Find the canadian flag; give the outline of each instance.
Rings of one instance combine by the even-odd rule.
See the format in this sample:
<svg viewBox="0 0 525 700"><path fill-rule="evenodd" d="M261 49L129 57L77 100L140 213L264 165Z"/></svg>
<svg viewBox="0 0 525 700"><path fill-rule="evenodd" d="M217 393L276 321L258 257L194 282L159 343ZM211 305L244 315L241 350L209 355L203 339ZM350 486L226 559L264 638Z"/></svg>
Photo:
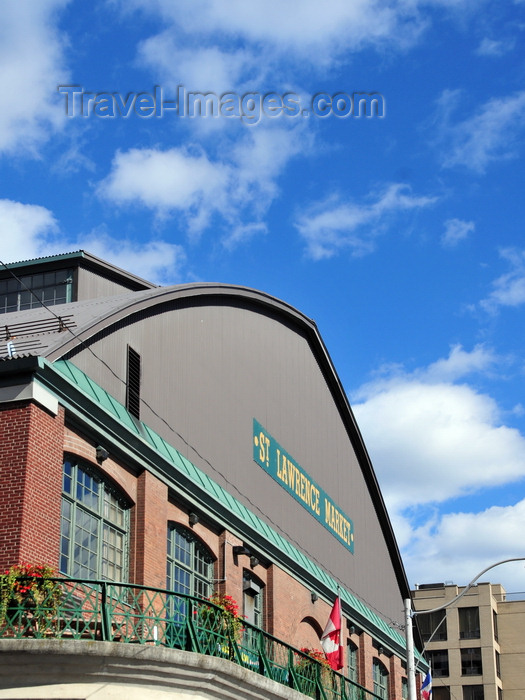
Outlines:
<svg viewBox="0 0 525 700"><path fill-rule="evenodd" d="M342 622L340 598L338 596L335 601L328 621L321 638L321 644L326 657L332 669L337 670L343 668L343 648L341 644L341 632Z"/></svg>

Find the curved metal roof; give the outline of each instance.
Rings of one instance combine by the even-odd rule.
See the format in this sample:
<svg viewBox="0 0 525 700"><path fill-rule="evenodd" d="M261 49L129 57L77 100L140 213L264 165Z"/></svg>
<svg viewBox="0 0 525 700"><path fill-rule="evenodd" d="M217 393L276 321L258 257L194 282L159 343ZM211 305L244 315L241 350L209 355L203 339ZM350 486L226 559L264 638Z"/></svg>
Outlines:
<svg viewBox="0 0 525 700"><path fill-rule="evenodd" d="M116 296L66 304L49 308L43 308L5 315L6 329L12 328L23 321L28 328L33 323L35 327L52 313L56 319L66 317L69 323L63 328L57 322L56 331L32 337L39 340L39 348L27 353L41 356L50 362L69 357L98 335L126 319L132 322L134 316L150 312L157 313L183 307L191 303L233 304L267 313L296 328L306 337L336 404L357 457L388 547L400 590L404 598L410 597L410 590L397 544L371 461L344 390L315 322L290 305L266 293L249 288L227 284L205 283L193 283L124 293Z"/></svg>

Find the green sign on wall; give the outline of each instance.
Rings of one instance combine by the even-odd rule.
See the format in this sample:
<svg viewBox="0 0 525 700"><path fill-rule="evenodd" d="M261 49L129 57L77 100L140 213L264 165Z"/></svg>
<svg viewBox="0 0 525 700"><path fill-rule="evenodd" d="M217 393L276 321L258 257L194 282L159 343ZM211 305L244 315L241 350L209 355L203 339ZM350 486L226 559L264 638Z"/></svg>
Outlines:
<svg viewBox="0 0 525 700"><path fill-rule="evenodd" d="M264 428L255 418L253 424L253 459L296 500L307 510L347 548L353 553L354 549L354 531L352 522L336 505L333 501Z"/></svg>

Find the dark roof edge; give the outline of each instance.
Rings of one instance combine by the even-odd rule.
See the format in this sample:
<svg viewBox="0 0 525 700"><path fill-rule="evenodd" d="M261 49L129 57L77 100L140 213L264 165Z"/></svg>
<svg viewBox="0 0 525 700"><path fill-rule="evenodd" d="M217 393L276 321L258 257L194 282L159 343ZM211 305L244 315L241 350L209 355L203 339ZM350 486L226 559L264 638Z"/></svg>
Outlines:
<svg viewBox="0 0 525 700"><path fill-rule="evenodd" d="M66 260L80 259L84 257L85 251L81 250L64 253L51 256L43 256L41 257L8 263L4 263L5 267L9 269L13 269L33 265L51 263Z"/></svg>
<svg viewBox="0 0 525 700"><path fill-rule="evenodd" d="M276 313L280 313L294 320L298 325L305 324L317 330L315 322L290 305L264 292L240 286L217 283L192 283L186 284L154 288L147 294L141 294L137 295L133 293L118 295L122 303L118 309L110 311L106 316L99 317L83 328L79 327L73 337L69 336L62 344L52 346L44 357L51 362L60 359L99 332L108 328L112 325L143 311L178 301L209 298L234 299L248 301L255 305L272 309Z"/></svg>

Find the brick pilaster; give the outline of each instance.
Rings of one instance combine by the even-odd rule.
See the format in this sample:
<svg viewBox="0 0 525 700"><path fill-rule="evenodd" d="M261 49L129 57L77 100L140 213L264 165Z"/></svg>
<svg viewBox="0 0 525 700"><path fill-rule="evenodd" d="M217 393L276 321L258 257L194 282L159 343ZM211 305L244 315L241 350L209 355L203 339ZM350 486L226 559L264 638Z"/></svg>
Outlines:
<svg viewBox="0 0 525 700"><path fill-rule="evenodd" d="M148 471L144 471L138 478L137 489L137 499L135 511L135 523L132 546L134 563L134 567L131 573L132 582L153 587L166 588L166 553L167 531L167 486Z"/></svg>
<svg viewBox="0 0 525 700"><path fill-rule="evenodd" d="M35 563L46 563L58 568L59 559L64 425L64 413L61 408L56 416L35 403L20 403L1 407L0 413L0 569L24 561Z"/></svg>

